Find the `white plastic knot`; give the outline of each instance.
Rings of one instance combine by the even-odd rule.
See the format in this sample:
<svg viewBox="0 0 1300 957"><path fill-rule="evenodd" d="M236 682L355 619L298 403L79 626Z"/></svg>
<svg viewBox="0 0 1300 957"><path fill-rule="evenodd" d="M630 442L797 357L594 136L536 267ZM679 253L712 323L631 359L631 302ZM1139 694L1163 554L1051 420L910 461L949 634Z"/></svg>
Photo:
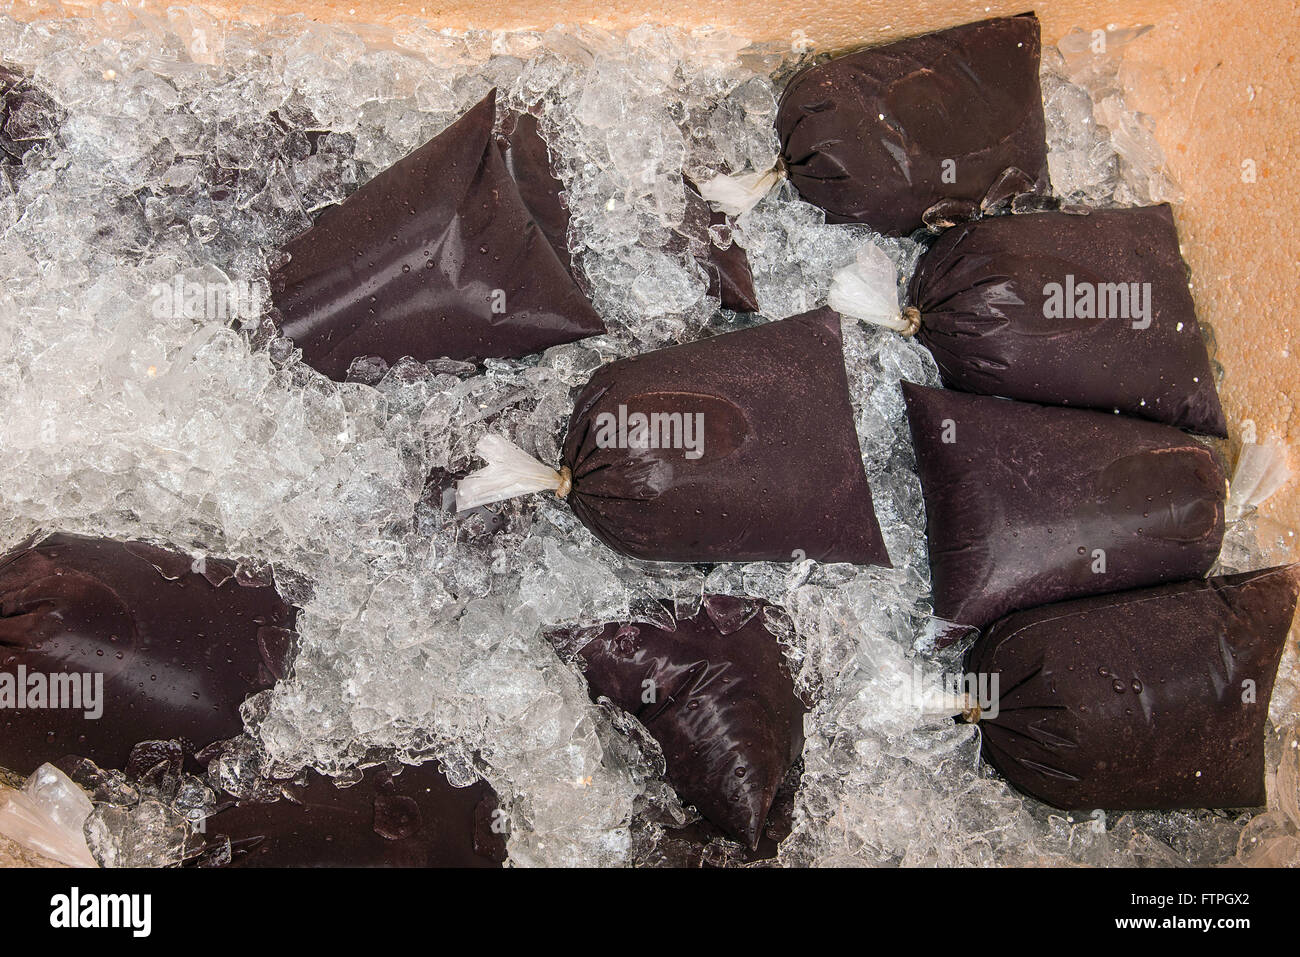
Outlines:
<svg viewBox="0 0 1300 957"><path fill-rule="evenodd" d="M504 437L490 434L482 437L475 446L475 453L486 461L486 465L457 483L456 500L458 511L541 491L553 490L562 499L568 494L572 485L571 473L567 467L558 471L543 464Z"/></svg>
<svg viewBox="0 0 1300 957"><path fill-rule="evenodd" d="M732 217L739 217L750 211L785 175L784 168L779 159L764 172L749 171L737 174L718 174L698 184L699 193L718 210Z"/></svg>
<svg viewBox="0 0 1300 957"><path fill-rule="evenodd" d="M899 305L897 272L892 262L882 249L869 243L860 248L854 262L840 269L834 274L828 296L828 305L841 315L894 330L905 335L913 335L920 327L920 312L910 306L905 312Z"/></svg>
<svg viewBox="0 0 1300 957"><path fill-rule="evenodd" d="M1229 519L1238 519L1266 500L1287 482L1290 475L1285 446L1271 442L1259 444L1248 440L1243 442L1230 484L1229 495L1225 511Z"/></svg>

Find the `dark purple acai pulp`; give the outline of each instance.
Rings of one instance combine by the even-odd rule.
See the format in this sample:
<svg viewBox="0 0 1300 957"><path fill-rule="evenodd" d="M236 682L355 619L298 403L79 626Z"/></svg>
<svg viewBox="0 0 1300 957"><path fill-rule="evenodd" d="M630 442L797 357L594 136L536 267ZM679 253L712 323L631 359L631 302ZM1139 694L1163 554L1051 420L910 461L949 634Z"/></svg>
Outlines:
<svg viewBox="0 0 1300 957"><path fill-rule="evenodd" d="M966 656L967 672L998 677L997 712L980 719L983 757L1021 791L1058 808L1110 810L1255 807L1265 804L1265 727L1275 675L1295 610L1300 578L1298 565L1063 602L1009 615L991 626Z"/></svg>
<svg viewBox="0 0 1300 957"><path fill-rule="evenodd" d="M1045 191L1048 182L1044 116L1039 80L1040 37L1038 20L1031 15L986 20L858 51L809 67L792 78L780 102L776 124L785 171L802 198L826 211L829 223L863 223L887 235L906 235L923 226L932 208L946 220L974 217L996 189L1012 182L1019 191Z"/></svg>
<svg viewBox="0 0 1300 957"><path fill-rule="evenodd" d="M862 462L844 363L839 315L825 309L613 362L597 370L576 399L562 451L563 464L572 471L572 490L567 499L582 522L614 550L642 559L678 562L789 560L804 557L826 562L889 565ZM635 447L634 414L659 423L656 447Z"/></svg>
<svg viewBox="0 0 1300 957"><path fill-rule="evenodd" d="M296 651L295 608L280 597L272 579L211 558L197 564L189 556L151 544L57 534L15 549L0 560L0 671L23 681L26 708L5 707L0 718L0 765L23 776L47 762L121 770L134 780L207 771L205 749L244 733L240 704L290 673ZM222 809L206 824L210 846L229 837L233 857L210 851L205 862L241 866L373 866L492 865L504 860L504 839L494 793L486 783L456 789L432 763L393 776L382 768L368 768L361 783L346 789L308 770L298 780L263 789L282 796L273 804L222 797ZM53 707L52 687L71 687L66 676L103 676L97 704L83 697L79 707ZM47 690L40 701L31 696L42 681Z"/></svg>
<svg viewBox="0 0 1300 957"><path fill-rule="evenodd" d="M663 749L668 783L709 822L752 849L758 847L779 788L802 752L804 703L798 697L779 642L764 626L761 603L722 596L705 596L703 610L690 619L678 619L672 631L644 624L609 624L577 649L593 700L604 697L637 718Z"/></svg>
<svg viewBox="0 0 1300 957"><path fill-rule="evenodd" d="M355 359L376 356L391 364L406 356L422 361L446 357L461 360L518 357L606 331L602 321L555 251L556 210L539 202L540 222L510 171L495 133L495 90L443 132L366 183L341 204L324 210L312 227L283 247L288 259L273 270L270 282L281 333L302 350L303 360L332 379L343 380ZM537 176L523 181L529 199L550 198Z"/></svg>

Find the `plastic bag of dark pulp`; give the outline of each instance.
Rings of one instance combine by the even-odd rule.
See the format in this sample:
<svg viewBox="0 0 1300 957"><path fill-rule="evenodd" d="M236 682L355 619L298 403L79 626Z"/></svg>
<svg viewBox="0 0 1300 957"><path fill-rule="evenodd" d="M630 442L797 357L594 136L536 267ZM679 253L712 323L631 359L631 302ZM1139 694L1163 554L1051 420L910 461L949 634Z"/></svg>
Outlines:
<svg viewBox="0 0 1300 957"><path fill-rule="evenodd" d="M205 825L206 846L193 865L214 867L498 867L506 858L505 831L495 792L484 782L455 788L432 761L417 767L404 767L396 776L382 766L367 768L360 783L340 788L330 779L308 769L294 781L281 784L281 799L271 803L248 801L228 805L208 818Z"/></svg>
<svg viewBox="0 0 1300 957"><path fill-rule="evenodd" d="M994 624L967 654L967 673L998 676L997 713L980 721L983 757L1021 792L1065 810L1101 808L1114 810L1254 807L1265 804L1265 726L1275 675L1295 610L1298 588L1297 565L1067 602L1010 615Z"/></svg>
<svg viewBox="0 0 1300 957"><path fill-rule="evenodd" d="M674 631L643 624L610 624L578 648L593 701L603 697L637 718L663 749L667 780L686 803L694 805L702 816L749 847L758 848L772 803L787 773L802 752L804 706L797 696L778 640L765 628L760 602L710 595L696 617L678 620Z"/></svg>
<svg viewBox="0 0 1300 957"><path fill-rule="evenodd" d="M597 370L577 398L561 455L572 476L571 506L580 520L613 549L636 558L675 562L815 560L889 566L861 457L844 363L839 315L828 308L613 362Z"/></svg>
<svg viewBox="0 0 1300 957"><path fill-rule="evenodd" d="M101 768L122 771L131 782L206 773L209 758L244 730L239 708L246 698L288 675L296 652L295 609L279 596L272 580L207 557L197 568L190 556L148 544L57 534L14 550L0 561L0 765L25 776L45 762L58 763L93 796ZM208 824L208 843L200 864L248 866L358 866L491 865L505 859L494 794L487 784L455 789L432 763L393 777L381 769L368 769L363 783L343 790L310 770L299 780L265 788L284 796L274 803L230 798Z"/></svg>
<svg viewBox="0 0 1300 957"><path fill-rule="evenodd" d="M1188 285L1188 277L1170 207L1161 206L1091 211L1087 216L1055 212L998 217L956 226L940 236L920 261L910 285L910 300L922 313L918 337L933 354L946 386L964 391L1058 405L1116 411L1223 438L1226 424Z"/></svg>
<svg viewBox="0 0 1300 957"><path fill-rule="evenodd" d="M1225 475L1212 450L1175 428L1100 412L1049 407L902 383L925 502L935 615L945 620L981 627L1011 611L1068 599L1199 577L1207 572L1218 555L1224 531Z"/></svg>
<svg viewBox="0 0 1300 957"><path fill-rule="evenodd" d="M236 736L244 730L238 707L250 695L269 688L288 672L296 647L296 609L281 598L271 580L237 572L236 567L210 558L195 572L191 557L148 544L54 534L37 543L21 546L0 560L0 667L13 678L14 701L1 710L0 764L25 775L44 762L74 753L105 767L122 769L138 741L179 738L184 744L189 768L201 769L193 755L208 744ZM80 707L54 707L54 696L74 695L81 697Z"/></svg>
<svg viewBox="0 0 1300 957"><path fill-rule="evenodd" d="M563 185L554 172L547 144L540 131L538 119L533 113L511 113L503 117L498 143L508 170L519 189L524 202L561 261L581 286L584 278L574 268L568 242L570 215L562 196ZM679 250L687 245L709 279L708 295L719 299L723 307L738 312L757 312L758 308L750 266L744 248L732 241L725 249L713 241L708 229L730 225L725 215L710 209L691 182L686 181L686 218L670 247Z"/></svg>
<svg viewBox="0 0 1300 957"><path fill-rule="evenodd" d="M797 760L787 773L771 804L757 846L743 845L732 835L702 816L680 825L666 809L656 809L657 815L634 819L629 864L636 868L728 868L759 864L768 866L778 858L781 845L793 831L796 798L803 772L803 763Z"/></svg>
<svg viewBox="0 0 1300 957"><path fill-rule="evenodd" d="M906 235L923 226L932 206L942 219L971 218L988 204L1009 197L996 195L997 189L1014 184L1014 191L1044 192L1048 184L1045 125L1039 79L1040 38L1037 18L1029 13L1018 17L991 19L848 54L805 69L790 81L779 106L776 122L784 168L801 197L825 210L830 223L864 223L887 235Z"/></svg>
<svg viewBox="0 0 1300 957"><path fill-rule="evenodd" d="M304 361L332 379L343 380L355 359L376 356L391 364L402 358L475 360L517 357L604 332L604 324L568 271L509 171L494 132L495 90L442 133L368 182L339 205L324 210L312 227L284 247L289 259L272 270L271 285L281 333L301 349ZM553 228L554 209L541 214L548 228ZM530 182L529 196L537 203L536 182Z"/></svg>
<svg viewBox="0 0 1300 957"><path fill-rule="evenodd" d="M732 239L724 248L714 241L713 231L731 228L731 223L724 213L712 209L702 196L693 182L686 180L686 217L678 234L695 251L695 257L709 278L708 295L718 298L723 308L742 313L758 312L759 308L750 265L746 251Z"/></svg>

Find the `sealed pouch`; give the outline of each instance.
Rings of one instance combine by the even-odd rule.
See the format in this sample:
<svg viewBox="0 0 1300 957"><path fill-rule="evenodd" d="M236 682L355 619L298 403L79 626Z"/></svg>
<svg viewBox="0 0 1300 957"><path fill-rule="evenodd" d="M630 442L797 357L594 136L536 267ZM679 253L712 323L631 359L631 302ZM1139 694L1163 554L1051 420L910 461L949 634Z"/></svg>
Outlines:
<svg viewBox="0 0 1300 957"><path fill-rule="evenodd" d="M152 545L57 534L10 552L0 563L0 765L21 774L68 754L77 754L107 768L123 768L137 742L179 738L191 768L200 767L193 754L207 745L242 733L239 706L250 695L269 688L289 671L296 644L294 607L283 600L270 580L252 577L229 565L208 558L198 570L190 557Z"/></svg>
<svg viewBox="0 0 1300 957"><path fill-rule="evenodd" d="M461 360L517 357L604 332L603 323L569 273L511 177L494 133L495 90L439 135L368 182L339 205L323 211L313 226L284 247L288 260L272 269L271 288L281 333L302 350L303 360L332 379L343 380L354 360L375 355L391 364L406 356L422 361L444 357Z"/></svg>
<svg viewBox="0 0 1300 957"><path fill-rule="evenodd" d="M492 787L481 781L467 787L454 787L433 761L392 774L384 765L367 768L359 782L343 787L310 769L279 787L280 799L270 803L247 800L226 804L205 820L205 845L196 865L238 867L498 867L506 858L504 817Z"/></svg>
<svg viewBox="0 0 1300 957"><path fill-rule="evenodd" d="M703 817L752 849L757 849L775 797L789 770L802 754L804 705L797 695L778 640L764 627L761 604L723 596L706 596L703 610L691 619L678 619L672 632L644 624L610 624L577 649L593 701L603 697L637 718L661 746L666 764L666 778L685 802L694 805Z"/></svg>
<svg viewBox="0 0 1300 957"><path fill-rule="evenodd" d="M570 504L578 518L612 549L636 558L669 562L789 561L794 554L824 562L889 565L861 458L843 358L839 317L828 308L613 362L597 370L577 398L563 444L559 470L541 464L499 436L484 436L476 450L490 464L459 483L456 502L461 510L531 492L553 490Z"/></svg>
<svg viewBox="0 0 1300 957"><path fill-rule="evenodd" d="M572 255L568 245L569 211L562 197L564 186L553 170L548 146L540 131L538 118L532 113L509 111L502 119L496 138L506 169L517 188L524 205L566 269L572 273Z"/></svg>
<svg viewBox="0 0 1300 957"><path fill-rule="evenodd" d="M256 794L236 796L220 789L210 791L202 779L183 772L181 747L174 741L145 742L133 750L125 775L101 769L92 762L71 755L39 767L18 789L0 785L0 862L47 867L51 861L81 868L99 866L84 837L86 822L97 804L109 805L118 817L133 814L138 805L164 803L179 812L183 807L173 803L180 792L194 798L206 792L199 805L184 804L185 815L202 826L183 848L150 848L138 829L127 827L100 849L106 867L181 864L199 867L494 867L505 861L507 821L491 786L481 781L466 787L455 787L433 762L400 768L400 774L381 764L357 772L354 783L343 785L308 768L291 779L264 779ZM105 823L96 824L102 842Z"/></svg>
<svg viewBox="0 0 1300 957"><path fill-rule="evenodd" d="M704 269L709 279L708 295L719 299L723 308L742 313L757 313L759 309L751 268L746 251L732 239L730 219L722 212L711 208L700 193L697 186L688 179L686 183L687 218L684 228L690 231L697 244L705 246L704 255L696 254L696 259ZM714 237L720 234L726 237L724 246Z"/></svg>
<svg viewBox="0 0 1300 957"><path fill-rule="evenodd" d="M1010 615L992 625L967 654L967 673L997 678L996 713L978 714L983 757L1019 791L1058 808L1115 810L1255 807L1265 804L1265 727L1275 675L1295 611L1300 569L1291 566L1069 601Z"/></svg>
<svg viewBox="0 0 1300 957"><path fill-rule="evenodd" d="M1201 337L1171 210L1162 206L1091 211L1086 215L1051 212L990 218L957 226L942 234L921 259L911 281L910 298L919 314L918 337L934 356L946 386L964 391L1044 403L1120 412L1223 438L1228 434L1207 352Z"/></svg>
<svg viewBox="0 0 1300 957"><path fill-rule="evenodd" d="M1227 485L1223 469L1211 449L1169 426L1098 412L1043 406L904 383L903 389L925 503L935 614L944 620L982 627L1010 611L1067 599L1199 577L1211 568L1222 543Z"/></svg>
<svg viewBox="0 0 1300 957"><path fill-rule="evenodd" d="M779 166L803 199L825 210L828 223L865 223L885 235L906 235L923 226L971 217L1016 192L1043 192L1048 186L1045 122L1039 80L1040 35L1037 18L1029 15L991 19L851 53L804 69L791 80L781 99L776 122L781 149Z"/></svg>
<svg viewBox="0 0 1300 957"><path fill-rule="evenodd" d="M790 769L773 799L756 846L742 844L734 835L702 816L681 825L666 811L660 811L658 820L634 821L633 848L629 861L632 867L679 868L703 868L736 867L773 862L779 855L781 845L793 832L795 805L803 771L802 763L798 760Z"/></svg>

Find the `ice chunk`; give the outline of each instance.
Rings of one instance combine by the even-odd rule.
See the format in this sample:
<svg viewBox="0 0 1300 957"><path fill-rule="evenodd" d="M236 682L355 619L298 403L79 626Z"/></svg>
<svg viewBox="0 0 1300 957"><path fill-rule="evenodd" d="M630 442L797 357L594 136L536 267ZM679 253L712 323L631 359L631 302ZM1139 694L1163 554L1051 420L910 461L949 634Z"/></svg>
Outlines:
<svg viewBox="0 0 1300 957"><path fill-rule="evenodd" d="M30 775L20 791L5 787L0 790L0 835L32 853L71 867L97 867L81 830L92 810L90 798L66 775L53 765L43 764Z"/></svg>
<svg viewBox="0 0 1300 957"><path fill-rule="evenodd" d="M1041 79L1047 132L1049 171L1054 191L1067 202L1099 207L1151 205L1181 200L1181 191L1171 178L1150 118L1126 107L1126 47L1152 28L1148 25L1134 28L1087 31L1076 28L1055 47L1043 51Z"/></svg>

